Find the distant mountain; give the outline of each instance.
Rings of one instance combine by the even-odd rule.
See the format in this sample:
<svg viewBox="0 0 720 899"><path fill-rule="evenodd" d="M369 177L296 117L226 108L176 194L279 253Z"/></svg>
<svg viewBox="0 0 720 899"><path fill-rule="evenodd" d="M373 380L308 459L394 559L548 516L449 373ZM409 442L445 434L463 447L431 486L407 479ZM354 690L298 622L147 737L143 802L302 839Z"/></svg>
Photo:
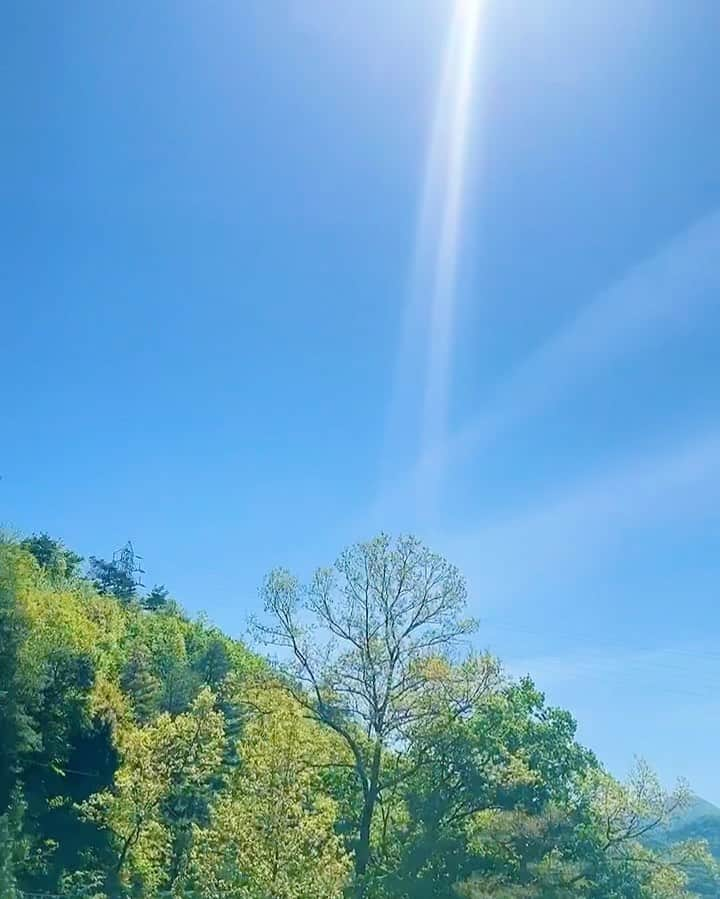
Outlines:
<svg viewBox="0 0 720 899"><path fill-rule="evenodd" d="M671 824L666 833L668 842L679 842L684 840L697 839L706 840L713 855L720 861L720 808L708 802L698 798L690 807Z"/></svg>
<svg viewBox="0 0 720 899"><path fill-rule="evenodd" d="M700 797L696 797L688 808L674 818L669 827L650 841L657 846L663 843L676 843L688 840L702 840L706 841L712 853L720 863L720 808ZM710 879L705 872L690 873L690 887L696 895L705 899L718 899L718 885Z"/></svg>
<svg viewBox="0 0 720 899"><path fill-rule="evenodd" d="M720 808L717 806L699 797L695 797L688 808L674 818L669 829L672 834L678 830L682 830L690 826L695 822L704 819L716 820L720 827Z"/></svg>

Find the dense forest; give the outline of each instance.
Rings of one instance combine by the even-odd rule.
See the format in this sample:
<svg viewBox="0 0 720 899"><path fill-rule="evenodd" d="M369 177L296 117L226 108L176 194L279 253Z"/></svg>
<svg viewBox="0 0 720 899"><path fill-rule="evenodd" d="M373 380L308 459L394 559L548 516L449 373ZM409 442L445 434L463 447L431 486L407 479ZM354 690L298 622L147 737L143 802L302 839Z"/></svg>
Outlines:
<svg viewBox="0 0 720 899"><path fill-rule="evenodd" d="M247 644L231 639L204 618L191 619L160 586L146 593L116 563L82 559L58 541L41 535L0 541L0 899L37 894L67 897L196 897L200 899L391 899L668 899L720 893L706 842L693 838L669 840L669 826L691 798L684 786L665 793L649 767L639 762L628 783L619 783L575 737L575 722L567 711L551 707L530 679L510 679L495 658L470 653L473 622L466 617L466 586L458 570L414 539L381 537L350 548L304 585L283 569L270 573L262 587L264 606Z"/></svg>

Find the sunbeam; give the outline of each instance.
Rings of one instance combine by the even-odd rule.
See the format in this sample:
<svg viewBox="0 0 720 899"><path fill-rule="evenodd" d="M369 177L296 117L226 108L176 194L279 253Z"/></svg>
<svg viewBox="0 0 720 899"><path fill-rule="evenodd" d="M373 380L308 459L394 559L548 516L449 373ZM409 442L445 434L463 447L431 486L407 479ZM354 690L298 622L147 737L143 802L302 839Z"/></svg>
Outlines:
<svg viewBox="0 0 720 899"><path fill-rule="evenodd" d="M415 244L413 269L394 399L403 386L397 383L403 378L412 385L410 389L415 396L409 406L417 410L418 420L411 423L411 432L418 435L420 446L413 449L425 458L430 448L444 440L447 433L453 339L455 325L458 264L460 255L463 206L472 119L479 37L484 0L455 0L443 54L443 64L433 112ZM429 476L424 483L424 496L417 499L426 507L439 486ZM390 416L397 418L397 411L393 409Z"/></svg>
<svg viewBox="0 0 720 899"><path fill-rule="evenodd" d="M469 130L471 118L476 55L482 0L457 0L446 52L444 75L437 102L431 149L427 167L422 228L419 245L431 261L430 277L425 286L430 295L427 357L428 361L424 401L422 439L424 449L445 437L450 381L450 363L455 313L455 294Z"/></svg>

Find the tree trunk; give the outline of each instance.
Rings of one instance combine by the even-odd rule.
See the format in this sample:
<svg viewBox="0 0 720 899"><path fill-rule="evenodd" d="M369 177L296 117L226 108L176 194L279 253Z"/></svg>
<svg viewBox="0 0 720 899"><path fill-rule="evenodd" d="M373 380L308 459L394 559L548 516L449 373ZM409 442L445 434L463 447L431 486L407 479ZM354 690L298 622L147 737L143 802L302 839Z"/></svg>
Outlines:
<svg viewBox="0 0 720 899"><path fill-rule="evenodd" d="M380 741L378 741L374 750L368 788L365 794L358 835L358 841L355 854L355 878L356 882L355 895L360 899L365 895L367 883L366 879L370 858L370 847L371 829L375 806L377 802L382 748Z"/></svg>
<svg viewBox="0 0 720 899"><path fill-rule="evenodd" d="M374 813L375 797L369 793L364 805L359 828L359 835L357 847L355 855L355 871L358 876L362 876L366 873L369 861L370 853L370 837L372 818Z"/></svg>

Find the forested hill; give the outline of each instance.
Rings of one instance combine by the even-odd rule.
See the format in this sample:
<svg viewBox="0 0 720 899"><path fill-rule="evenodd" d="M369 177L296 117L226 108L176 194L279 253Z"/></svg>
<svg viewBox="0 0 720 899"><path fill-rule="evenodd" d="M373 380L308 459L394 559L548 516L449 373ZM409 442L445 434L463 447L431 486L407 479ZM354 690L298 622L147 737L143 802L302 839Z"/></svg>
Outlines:
<svg viewBox="0 0 720 899"><path fill-rule="evenodd" d="M687 806L669 820L667 827L650 833L646 844L655 848L663 848L672 843L701 842L709 849L715 859L720 860L720 808L698 797L692 797ZM688 869L690 874L690 885L699 895L717 897L720 893L717 882L710 872L702 866L696 868L692 866Z"/></svg>
<svg viewBox="0 0 720 899"><path fill-rule="evenodd" d="M530 680L509 681L495 658L460 656L472 623L465 616L465 584L459 572L411 537L393 541L384 536L351 548L303 587L286 571L271 572L262 588L265 612L256 625L257 653L202 620L191 620L162 587L142 594L122 565L91 558L89 565L60 543L43 536L0 540L0 899L17 899L31 892L64 897L196 897L200 899L392 899L682 899L689 896L686 871L707 896L719 894L710 862L700 842L676 843L662 830L688 799L682 789L666 795L643 764L628 784L619 784L575 738L575 723L566 711L550 708Z"/></svg>

